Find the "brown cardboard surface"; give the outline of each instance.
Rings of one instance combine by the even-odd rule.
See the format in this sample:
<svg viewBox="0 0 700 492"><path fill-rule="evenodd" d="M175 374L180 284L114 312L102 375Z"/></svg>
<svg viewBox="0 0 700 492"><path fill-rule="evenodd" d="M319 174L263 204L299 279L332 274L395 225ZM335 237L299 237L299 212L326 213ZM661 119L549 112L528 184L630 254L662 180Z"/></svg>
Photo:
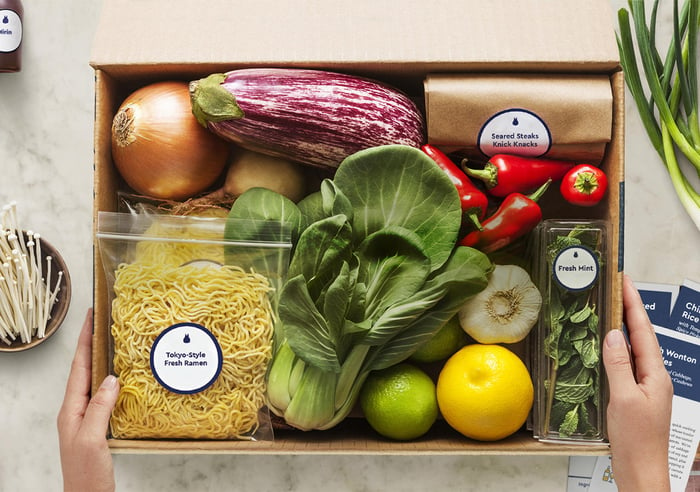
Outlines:
<svg viewBox="0 0 700 492"><path fill-rule="evenodd" d="M394 442L377 438L375 433L361 419L347 419L337 427L326 431L301 432L295 431L276 432L276 442L186 441L113 440L109 443L114 454L139 453L153 453L166 454L170 453L265 454L270 453L284 455L336 454L355 455L389 454L398 455L518 455L522 454L543 455L601 455L609 452L607 444L588 445L543 443L535 441L524 432L520 432L502 441L494 442L478 442L459 436L442 421L436 423L428 438L404 442Z"/></svg>
<svg viewBox="0 0 700 492"><path fill-rule="evenodd" d="M302 0L298 2L281 2L273 0L209 0L202 2L183 0L107 0L104 5L91 56L91 64L108 72L128 74L152 72L155 64L161 73L175 73L198 65L207 66L228 62L244 65L266 65L292 62L296 65L330 67L360 65L369 62L383 72L405 71L424 72L435 69L453 71L467 62L475 69L494 70L580 71L585 63L586 70L613 71L618 66L618 55L611 23L613 16L609 2L598 0L582 2L578 0L496 0L490 1L468 0L435 3L418 0L376 0L369 2L330 2L322 0Z"/></svg>
<svg viewBox="0 0 700 492"><path fill-rule="evenodd" d="M211 0L198 4L181 0L105 0L91 59L95 72L95 189L94 212L117 210L116 191L124 186L111 161L110 124L121 100L132 90L151 81L175 78L188 80L243 66L310 66L378 77L421 98L424 80L429 73L505 72L524 71L535 73L569 72L609 76L613 92L612 136L601 164L610 177L610 193L594 218L608 219L612 228L611 326L620 326L622 318L621 302L622 266L621 192L624 180L624 81L619 69L610 8L606 0L577 1L518 0L431 2L384 0L340 4L313 0L293 3L264 0ZM274 443L218 441L108 440L114 452L200 453L367 454L607 454L607 446L552 445L536 442L525 429L505 440L489 444L471 441L440 425L425 438L408 444L379 439L361 419L350 418L336 429L321 432L277 431ZM98 250L95 246L93 389L109 371L109 308L107 287ZM586 217L587 211L562 211Z"/></svg>

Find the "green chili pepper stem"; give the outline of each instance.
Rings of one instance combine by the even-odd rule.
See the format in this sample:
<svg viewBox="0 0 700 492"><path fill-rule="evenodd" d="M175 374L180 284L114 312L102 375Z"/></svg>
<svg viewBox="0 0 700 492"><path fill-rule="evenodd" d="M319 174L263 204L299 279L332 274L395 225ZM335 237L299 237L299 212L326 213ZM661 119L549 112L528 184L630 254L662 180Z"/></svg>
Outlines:
<svg viewBox="0 0 700 492"><path fill-rule="evenodd" d="M478 231L483 231L483 227L479 218L480 209L475 209L464 214L464 216Z"/></svg>
<svg viewBox="0 0 700 492"><path fill-rule="evenodd" d="M552 181L552 179L548 179L544 184L540 186L537 190L530 195L527 195L529 199L535 202L537 202L546 191Z"/></svg>
<svg viewBox="0 0 700 492"><path fill-rule="evenodd" d="M494 164L490 163L486 164L483 169L473 169L466 166L467 159L462 160L462 166L465 172L468 176L476 178L484 182L487 188L494 188L498 183L498 169Z"/></svg>
<svg viewBox="0 0 700 492"><path fill-rule="evenodd" d="M596 176L593 172L585 171L578 174L573 185L576 190L581 193L585 195L589 195L598 189L599 185L598 180Z"/></svg>

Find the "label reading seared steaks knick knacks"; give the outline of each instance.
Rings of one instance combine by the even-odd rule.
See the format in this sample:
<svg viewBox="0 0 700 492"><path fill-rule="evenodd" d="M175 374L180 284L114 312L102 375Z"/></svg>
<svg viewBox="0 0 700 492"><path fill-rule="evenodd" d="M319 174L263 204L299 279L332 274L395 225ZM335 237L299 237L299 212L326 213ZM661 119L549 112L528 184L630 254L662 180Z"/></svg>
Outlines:
<svg viewBox="0 0 700 492"><path fill-rule="evenodd" d="M482 153L488 156L502 153L536 157L546 154L551 146L551 134L545 122L535 113L522 109L510 109L499 112L488 119L479 132L477 140Z"/></svg>

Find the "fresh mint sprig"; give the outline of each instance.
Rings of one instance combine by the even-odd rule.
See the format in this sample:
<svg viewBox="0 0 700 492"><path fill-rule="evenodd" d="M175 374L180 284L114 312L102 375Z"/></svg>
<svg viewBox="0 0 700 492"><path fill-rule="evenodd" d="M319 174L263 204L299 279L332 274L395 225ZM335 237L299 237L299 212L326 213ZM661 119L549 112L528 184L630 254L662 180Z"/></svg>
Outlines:
<svg viewBox="0 0 700 492"><path fill-rule="evenodd" d="M596 303L598 283L586 291L569 291L554 281L550 299L549 330L544 340L544 351L549 360L549 369L545 383L546 397L544 428L547 433L558 433L560 438L568 438L574 435L598 437L602 434L601 426L596 417L600 403L601 386L600 359L600 320ZM588 235L586 227L575 227L569 234L557 236L547 249L548 264L551 266L559 252L571 246L584 246L593 251L600 263L603 259L594 235Z"/></svg>

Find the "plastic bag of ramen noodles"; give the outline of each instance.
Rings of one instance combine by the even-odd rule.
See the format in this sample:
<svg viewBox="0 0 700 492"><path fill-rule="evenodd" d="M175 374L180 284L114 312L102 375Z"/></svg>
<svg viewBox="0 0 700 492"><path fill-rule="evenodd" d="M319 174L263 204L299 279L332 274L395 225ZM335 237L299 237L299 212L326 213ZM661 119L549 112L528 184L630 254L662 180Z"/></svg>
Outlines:
<svg viewBox="0 0 700 492"><path fill-rule="evenodd" d="M111 436L116 439L273 440L270 414L265 404L265 376L273 349L276 295L286 273L291 247L290 233L283 223L205 217L99 212L97 238L108 287L110 307L110 340L111 372L120 379L121 390L109 424Z"/></svg>

